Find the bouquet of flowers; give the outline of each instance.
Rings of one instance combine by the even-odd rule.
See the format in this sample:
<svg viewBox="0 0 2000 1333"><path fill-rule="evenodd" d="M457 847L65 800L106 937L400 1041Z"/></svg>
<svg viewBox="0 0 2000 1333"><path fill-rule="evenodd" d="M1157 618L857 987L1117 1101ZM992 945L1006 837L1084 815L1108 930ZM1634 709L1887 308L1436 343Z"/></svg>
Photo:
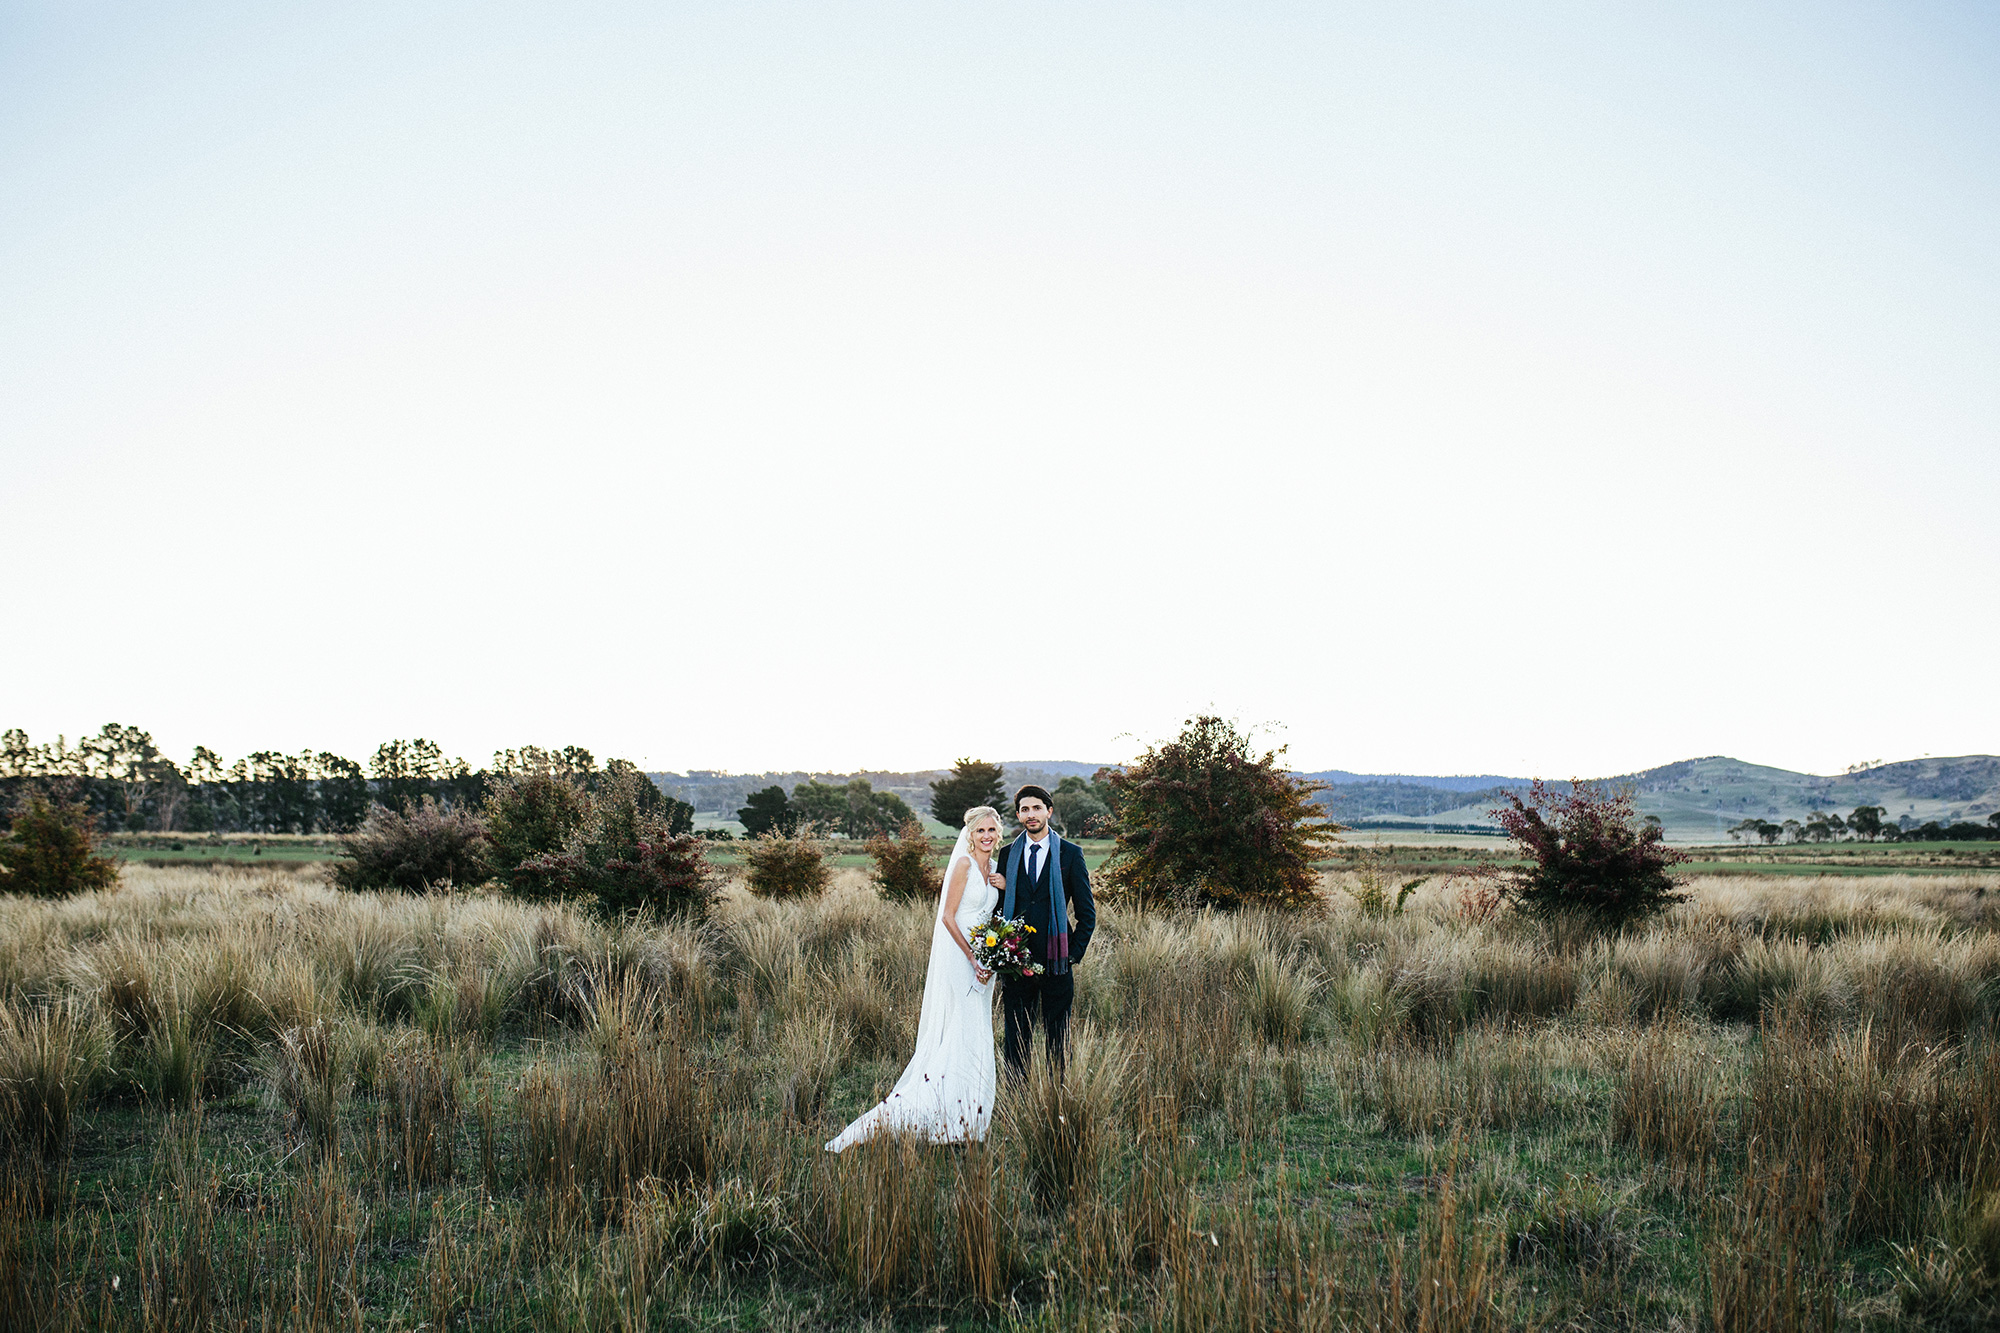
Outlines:
<svg viewBox="0 0 2000 1333"><path fill-rule="evenodd" d="M1029 938L1036 933L1033 927L1018 919L1011 920L996 912L989 920L973 930L968 937L977 966L993 973L1027 977L1040 975L1046 970L1043 964L1033 960Z"/></svg>

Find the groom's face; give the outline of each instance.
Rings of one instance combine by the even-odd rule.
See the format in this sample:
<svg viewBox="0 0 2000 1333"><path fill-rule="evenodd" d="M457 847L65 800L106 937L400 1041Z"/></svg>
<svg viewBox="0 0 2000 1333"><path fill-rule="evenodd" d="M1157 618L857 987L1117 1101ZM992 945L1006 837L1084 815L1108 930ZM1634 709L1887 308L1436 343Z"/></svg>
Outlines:
<svg viewBox="0 0 2000 1333"><path fill-rule="evenodd" d="M1037 797L1028 797L1021 800L1017 806L1017 820L1031 838L1039 838L1047 827L1050 812L1048 806Z"/></svg>

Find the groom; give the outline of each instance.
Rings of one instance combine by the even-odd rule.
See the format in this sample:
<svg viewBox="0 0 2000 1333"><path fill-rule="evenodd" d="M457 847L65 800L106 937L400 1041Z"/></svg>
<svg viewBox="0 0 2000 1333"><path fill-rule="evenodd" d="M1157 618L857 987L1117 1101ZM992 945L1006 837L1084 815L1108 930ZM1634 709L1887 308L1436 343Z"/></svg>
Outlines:
<svg viewBox="0 0 2000 1333"><path fill-rule="evenodd" d="M1011 1072L1024 1075L1031 1030L1038 1016L1043 1026L1050 1065L1059 1068L1063 1061L1065 1032L1075 991L1070 966L1083 958L1096 922L1088 872L1081 849L1051 830L1052 800L1045 788L1028 784L1016 793L1016 818L1022 834L1000 851L995 874L1001 885L1000 911L1009 919L1021 918L1036 931L1034 954L1047 970L1037 977L1003 977L1004 1057ZM1071 930L1068 909L1075 908L1075 929Z"/></svg>

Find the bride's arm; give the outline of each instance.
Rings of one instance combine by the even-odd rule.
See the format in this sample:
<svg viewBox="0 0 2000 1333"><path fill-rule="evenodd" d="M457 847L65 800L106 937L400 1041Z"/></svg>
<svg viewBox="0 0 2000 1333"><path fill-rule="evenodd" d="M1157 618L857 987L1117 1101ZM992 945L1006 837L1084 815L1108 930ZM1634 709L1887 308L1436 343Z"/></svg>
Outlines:
<svg viewBox="0 0 2000 1333"><path fill-rule="evenodd" d="M942 921L956 944L977 972L983 972L973 954L971 946L955 919L956 913L969 877L971 861L963 860L953 866L947 880L942 915Z"/></svg>

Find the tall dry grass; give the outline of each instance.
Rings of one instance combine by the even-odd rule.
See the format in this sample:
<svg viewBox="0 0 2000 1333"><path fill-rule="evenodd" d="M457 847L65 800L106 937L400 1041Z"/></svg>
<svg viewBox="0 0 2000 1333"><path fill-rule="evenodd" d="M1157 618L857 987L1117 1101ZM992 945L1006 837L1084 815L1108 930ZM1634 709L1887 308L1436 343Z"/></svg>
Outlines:
<svg viewBox="0 0 2000 1333"><path fill-rule="evenodd" d="M1463 914L1441 880L1414 889L1400 913L1361 911L1333 886L1319 916L1105 913L1078 982L1069 1065L1006 1087L989 1142L957 1149L893 1140L830 1158L818 1146L892 1081L913 1035L932 907L884 902L855 870L818 895L774 900L731 889L710 922L601 921L574 909L481 895L345 895L300 872L130 870L117 888L59 904L0 900L0 1316L7 1328L343 1327L389 1318L436 1327L834 1326L870 1320L1077 1327L1458 1329L1596 1324L1764 1329L1820 1327L1859 1308L1962 1323L1994 1308L1980 1218L2000 1216L2000 943L1979 879L1696 881L1692 900L1652 926L1613 938Z"/></svg>

